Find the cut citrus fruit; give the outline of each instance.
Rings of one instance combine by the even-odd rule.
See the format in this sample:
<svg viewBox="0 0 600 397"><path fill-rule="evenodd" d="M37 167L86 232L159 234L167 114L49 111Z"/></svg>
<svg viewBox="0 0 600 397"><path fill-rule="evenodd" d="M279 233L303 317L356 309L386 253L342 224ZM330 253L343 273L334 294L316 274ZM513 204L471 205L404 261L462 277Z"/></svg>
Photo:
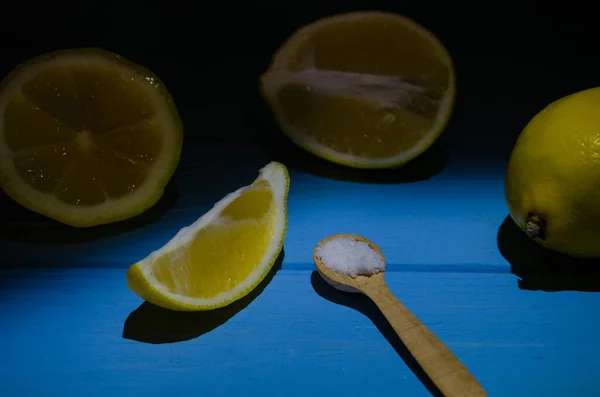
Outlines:
<svg viewBox="0 0 600 397"><path fill-rule="evenodd" d="M179 161L182 143L182 124L171 97L158 77L146 69L110 52L98 49L77 49L53 52L30 60L16 67L0 84L0 183L5 192L24 207L69 225L85 227L127 219L143 212L156 203L161 196Z"/></svg>
<svg viewBox="0 0 600 397"><path fill-rule="evenodd" d="M429 31L406 17L386 12L361 11L324 18L299 29L277 50L268 69L261 77L261 91L280 128L295 144L316 155L332 162L359 168L383 168L399 166L418 156L434 143L445 128L453 108L455 95L455 75L452 60L442 43Z"/></svg>
<svg viewBox="0 0 600 397"><path fill-rule="evenodd" d="M286 167L273 161L261 169L258 177L253 183L227 195L210 210L192 224L183 228L165 245L129 268L127 275L128 286L136 294L150 303L169 309L183 311L194 311L207 310L225 306L247 295L265 278L274 264L282 248L287 228L287 198L289 187L289 177Z"/></svg>

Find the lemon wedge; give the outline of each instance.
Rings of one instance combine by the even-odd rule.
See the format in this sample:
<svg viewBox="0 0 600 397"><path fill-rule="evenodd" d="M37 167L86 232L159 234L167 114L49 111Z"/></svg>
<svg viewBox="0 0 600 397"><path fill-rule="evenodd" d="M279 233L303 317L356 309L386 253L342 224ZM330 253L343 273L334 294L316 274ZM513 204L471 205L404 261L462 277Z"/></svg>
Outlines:
<svg viewBox="0 0 600 397"><path fill-rule="evenodd" d="M223 307L247 295L265 278L274 264L282 248L287 228L287 198L290 180L287 168L279 163L273 161L260 170L259 175L254 182L227 195L191 225L183 228L166 244L129 268L127 274L128 287L137 295L149 302L168 309L182 311L199 311Z"/></svg>
<svg viewBox="0 0 600 397"><path fill-rule="evenodd" d="M113 53L99 49L77 49L53 52L34 58L16 67L0 84L0 181L2 189L17 202L31 210L71 226L86 227L123 220L144 212L159 200L179 161L183 138L182 125L176 108L170 95L158 77L148 70Z"/></svg>
<svg viewBox="0 0 600 397"><path fill-rule="evenodd" d="M360 11L327 17L300 28L277 50L267 71L260 78L260 89L280 128L296 145L320 157L335 163L358 168L381 168L398 167L416 157L432 145L444 130L452 111L455 97L455 74L452 60L445 48L435 35L417 23L401 15L377 11Z"/></svg>

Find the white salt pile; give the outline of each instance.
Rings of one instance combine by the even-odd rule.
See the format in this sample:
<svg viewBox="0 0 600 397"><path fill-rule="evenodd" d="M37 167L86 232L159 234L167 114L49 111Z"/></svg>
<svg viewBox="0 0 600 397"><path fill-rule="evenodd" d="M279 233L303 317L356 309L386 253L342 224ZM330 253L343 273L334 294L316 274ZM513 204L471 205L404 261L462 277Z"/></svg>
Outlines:
<svg viewBox="0 0 600 397"><path fill-rule="evenodd" d="M338 273L348 275L354 278L360 275L371 275L385 270L385 263L381 255L370 247L366 242L356 240L350 237L340 237L326 242L317 246L315 254L326 267Z"/></svg>

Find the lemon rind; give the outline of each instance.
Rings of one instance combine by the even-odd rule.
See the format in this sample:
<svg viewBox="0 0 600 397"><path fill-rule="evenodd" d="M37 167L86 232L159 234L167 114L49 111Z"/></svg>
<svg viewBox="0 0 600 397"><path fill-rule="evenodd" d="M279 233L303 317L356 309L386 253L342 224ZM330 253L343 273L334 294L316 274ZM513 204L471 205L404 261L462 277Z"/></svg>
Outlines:
<svg viewBox="0 0 600 397"><path fill-rule="evenodd" d="M226 195L207 212L191 224L179 230L166 244L129 268L127 275L128 285L131 290L144 299L152 303L169 309L183 311L191 311L208 310L226 306L244 296L256 287L268 274L280 253L287 230L287 197L289 189L289 175L286 167L279 162L271 162L261 169L258 176L252 184L240 188ZM159 281L152 275L152 263L155 258L175 250L193 240L196 232L217 219L222 211L234 200L258 181L268 181L274 196L274 203L277 215L272 239L262 261L248 277L232 289L210 298L194 298L172 293Z"/></svg>
<svg viewBox="0 0 600 397"><path fill-rule="evenodd" d="M161 197L178 164L182 149L183 135L182 123L172 98L158 78L150 71L120 56L105 50L93 48L57 51L34 58L16 67L0 84L0 130L4 126L4 108L26 81L37 73L50 67L61 66L72 66L79 63L90 63L118 69L120 73L128 78L136 79L143 83L156 108L156 119L166 127L163 136L163 149L160 155L150 169L148 176L135 192L123 198L109 199L98 205L77 206L63 202L51 194L39 192L20 178L12 162L12 154L0 132L0 185L6 194L26 208L68 225L76 227L88 227L120 221L139 215L154 205ZM156 84L150 84L146 78L151 78Z"/></svg>
<svg viewBox="0 0 600 397"><path fill-rule="evenodd" d="M423 153L438 139L447 126L455 104L456 96L456 75L452 58L439 38L423 26L413 20L402 15L383 11L354 11L320 19L299 29L286 40L274 55L268 69L260 78L260 92L270 106L274 117L283 133L296 145L311 153L331 162L350 167L367 169L388 168L399 167ZM334 150L319 143L291 125L286 119L276 98L279 91L286 81L277 81L270 77L278 71L287 69L287 57L289 49L296 47L314 32L324 26L341 21L347 21L369 17L380 17L403 21L404 26L419 33L435 44L440 56L440 60L448 67L449 79L448 89L444 97L439 103L438 112L430 130L418 143L408 150L389 157L381 158L370 158L343 153Z"/></svg>

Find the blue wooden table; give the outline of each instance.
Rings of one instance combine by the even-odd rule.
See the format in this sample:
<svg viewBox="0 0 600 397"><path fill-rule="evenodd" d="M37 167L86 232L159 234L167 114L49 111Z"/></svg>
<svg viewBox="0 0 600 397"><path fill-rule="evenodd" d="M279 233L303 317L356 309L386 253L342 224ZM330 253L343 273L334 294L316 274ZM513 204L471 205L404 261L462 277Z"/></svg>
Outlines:
<svg viewBox="0 0 600 397"><path fill-rule="evenodd" d="M359 172L322 162L296 148L280 136L256 90L256 76L266 65L271 48L256 56L247 52L232 55L220 64L208 64L205 71L224 70L222 80L190 81L184 77L197 72L197 65L180 61L176 74L157 59L175 51L150 56L128 54L163 76L178 102L187 133L182 161L162 200L146 213L129 221L82 231L62 226L27 211L0 194L0 396L182 396L428 396L430 386L374 305L362 296L344 294L331 288L316 274L310 253L320 239L334 233L356 233L370 238L382 248L388 260L387 279L391 289L466 365L491 396L600 396L598 330L600 326L600 267L595 261L577 261L543 250L524 236L510 220L504 198L504 173L512 145L529 118L550 102L566 94L599 84L600 59L591 57L566 58L562 55L467 54L449 44L457 63L459 94L455 113L443 138L429 151L402 170ZM145 303L126 288L126 267L164 244L182 227L194 221L224 195L254 180L259 169L273 159L283 162L290 169L289 228L278 264L266 281L250 295L224 309L195 314L170 312ZM245 61L251 66L243 73L229 73ZM210 101L188 94L202 89ZM126 54L115 42L107 48Z"/></svg>

